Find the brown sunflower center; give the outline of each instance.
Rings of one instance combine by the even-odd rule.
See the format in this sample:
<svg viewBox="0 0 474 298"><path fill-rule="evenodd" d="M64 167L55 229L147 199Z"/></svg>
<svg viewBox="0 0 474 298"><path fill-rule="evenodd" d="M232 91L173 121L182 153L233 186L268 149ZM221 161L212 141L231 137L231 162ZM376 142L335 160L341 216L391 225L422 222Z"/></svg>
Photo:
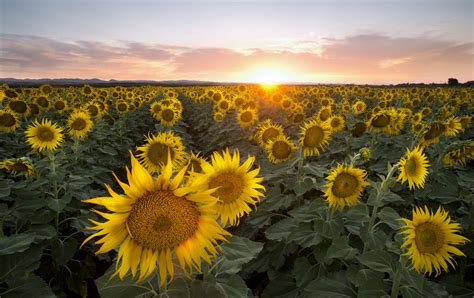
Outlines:
<svg viewBox="0 0 474 298"><path fill-rule="evenodd" d="M80 131L86 128L87 124L86 120L82 118L76 118L71 125L71 127L73 130Z"/></svg>
<svg viewBox="0 0 474 298"><path fill-rule="evenodd" d="M282 141L277 141L273 144L272 149L272 153L275 158L280 159L285 159L289 157L292 151L292 149L290 145L286 142Z"/></svg>
<svg viewBox="0 0 474 298"><path fill-rule="evenodd" d="M359 137L363 135L366 130L367 127L365 123L363 122L359 122L355 124L354 125L351 132L352 136L357 137Z"/></svg>
<svg viewBox="0 0 474 298"><path fill-rule="evenodd" d="M27 104L24 102L20 100L15 100L10 102L9 107L15 112L22 114L26 112L27 110Z"/></svg>
<svg viewBox="0 0 474 298"><path fill-rule="evenodd" d="M209 184L209 188L219 188L212 194L221 200L225 203L230 203L236 200L241 196L242 192L243 182L242 178L234 173L229 172L227 173L222 173L213 178Z"/></svg>
<svg viewBox="0 0 474 298"><path fill-rule="evenodd" d="M314 126L307 129L304 138L303 143L305 147L314 147L320 144L324 138L324 133L323 129L319 126Z"/></svg>
<svg viewBox="0 0 474 298"><path fill-rule="evenodd" d="M346 173L342 172L344 173L341 173L334 179L332 187L332 191L335 196L341 198L345 198L350 196L356 193L357 188L359 184L357 178L350 174Z"/></svg>
<svg viewBox="0 0 474 298"><path fill-rule="evenodd" d="M37 99L37 104L42 107L44 108L48 107L49 103L47 99L45 97L41 97Z"/></svg>
<svg viewBox="0 0 474 298"><path fill-rule="evenodd" d="M40 141L47 142L49 142L53 140L54 138L54 133L50 128L46 127L41 127L38 129L37 136Z"/></svg>
<svg viewBox="0 0 474 298"><path fill-rule="evenodd" d="M161 113L162 119L167 122L170 122L174 120L175 116L174 111L170 109L164 109Z"/></svg>
<svg viewBox="0 0 474 298"><path fill-rule="evenodd" d="M428 130L424 135L424 139L429 140L434 139L438 137L443 133L445 129L445 125L441 123L433 123Z"/></svg>
<svg viewBox="0 0 474 298"><path fill-rule="evenodd" d="M279 130L273 127L268 127L262 134L262 140L264 143L268 143L268 141L272 140L279 136Z"/></svg>
<svg viewBox="0 0 474 298"><path fill-rule="evenodd" d="M390 124L390 116L385 114L381 114L374 117L372 121L372 126L378 128L383 128Z"/></svg>
<svg viewBox="0 0 474 298"><path fill-rule="evenodd" d="M172 160L174 156L174 152L172 148L164 144L160 143L154 143L150 145L150 146L147 154L148 158L153 164L158 165L166 164L168 160L168 149L170 150L171 158Z"/></svg>
<svg viewBox="0 0 474 298"><path fill-rule="evenodd" d="M241 121L245 123L251 122L253 118L253 116L251 112L250 111L247 111L243 112L240 116Z"/></svg>
<svg viewBox="0 0 474 298"><path fill-rule="evenodd" d="M128 230L132 238L141 245L147 248L154 249L160 249L173 248L179 245L184 241L192 237L198 229L200 214L194 202L189 201L183 197L177 197L171 191L157 190L159 191L148 192L138 199L132 208L126 222Z"/></svg>
<svg viewBox="0 0 474 298"><path fill-rule="evenodd" d="M445 242L444 235L441 229L437 225L430 223L425 223L418 226L415 231L415 242L418 250L422 253L428 253L432 254L437 252L441 249Z"/></svg>
<svg viewBox="0 0 474 298"><path fill-rule="evenodd" d="M415 161L411 159L408 159L405 164L405 168L408 174L410 175L414 175L416 173L417 165Z"/></svg>
<svg viewBox="0 0 474 298"><path fill-rule="evenodd" d="M228 109L229 105L227 101L222 101L219 103L219 107L224 110Z"/></svg>
<svg viewBox="0 0 474 298"><path fill-rule="evenodd" d="M57 110L62 110L66 107L65 106L64 102L60 101L55 102L55 105L54 105Z"/></svg>
<svg viewBox="0 0 474 298"><path fill-rule="evenodd" d="M28 171L28 166L20 162L16 162L11 166L11 170L16 172L19 173L23 173Z"/></svg>
<svg viewBox="0 0 474 298"><path fill-rule="evenodd" d="M6 113L0 115L0 125L6 127L11 127L15 125L16 124L16 120L14 116L10 114Z"/></svg>
<svg viewBox="0 0 474 298"><path fill-rule="evenodd" d="M118 106L118 110L123 112L124 111L126 110L128 106L124 103L120 103Z"/></svg>
<svg viewBox="0 0 474 298"><path fill-rule="evenodd" d="M302 122L304 119L305 115L301 113L297 114L296 114L293 119L294 122L297 123Z"/></svg>
<svg viewBox="0 0 474 298"><path fill-rule="evenodd" d="M97 116L99 112L98 107L94 105L90 105L92 106L88 106L87 109L90 115L93 116Z"/></svg>
<svg viewBox="0 0 474 298"><path fill-rule="evenodd" d="M332 128L336 128L339 127L339 126L341 122L339 118L333 118L331 121L331 126Z"/></svg>
<svg viewBox="0 0 474 298"><path fill-rule="evenodd" d="M325 121L329 118L330 114L330 111L328 109L324 109L320 111L319 117L321 121Z"/></svg>

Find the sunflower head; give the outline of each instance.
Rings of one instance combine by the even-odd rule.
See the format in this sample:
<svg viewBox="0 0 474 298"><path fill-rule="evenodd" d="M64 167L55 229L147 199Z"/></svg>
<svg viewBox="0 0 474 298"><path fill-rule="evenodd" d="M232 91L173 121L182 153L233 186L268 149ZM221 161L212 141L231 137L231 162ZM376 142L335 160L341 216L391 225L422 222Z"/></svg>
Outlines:
<svg viewBox="0 0 474 298"><path fill-rule="evenodd" d="M160 122L163 126L172 126L176 124L176 123L180 118L179 111L171 107L162 107L161 111L159 112L157 117Z"/></svg>
<svg viewBox="0 0 474 298"><path fill-rule="evenodd" d="M198 180L193 179L183 180L187 167L182 167L172 179L172 170L173 166L170 158L165 166L161 167L160 175L154 179L132 155L131 160L132 170L127 170L128 184L117 179L123 190L123 194L118 194L106 185L110 196L93 198L84 202L103 206L113 213L106 213L92 210L108 220L104 222L90 221L96 225L89 228L95 232L86 239L83 244L95 237L101 237L95 242L102 245L96 254L105 253L119 246L117 261L117 273L121 279L130 271L133 277L139 276L139 282L152 274L157 265L159 267L160 285L166 281L168 272L172 279L174 272L173 256L177 257L180 267L187 272L191 273L193 269L200 271L202 259L211 264L211 257L217 255L216 245L218 240L223 240L230 234L222 229L216 221L216 215L214 207L216 203L216 198L210 194L214 191L206 189L202 183L205 179Z"/></svg>
<svg viewBox="0 0 474 298"><path fill-rule="evenodd" d="M304 123L304 125L301 129L299 142L302 147L304 152L304 156L308 156L319 155L321 150L323 150L328 144L331 134L331 130L327 122L319 122L315 120L311 120Z"/></svg>
<svg viewBox="0 0 474 298"><path fill-rule="evenodd" d="M57 124L53 123L47 119L43 119L40 123L36 120L29 125L25 133L27 137L27 143L35 150L41 151L46 150L50 150L52 151L58 148L63 141L63 136L62 129L57 126Z"/></svg>
<svg viewBox="0 0 474 298"><path fill-rule="evenodd" d="M250 127L258 120L256 111L255 110L250 108L245 108L247 109L239 109L239 111L237 114L237 121L242 128L246 128Z"/></svg>
<svg viewBox="0 0 474 298"><path fill-rule="evenodd" d="M68 106L68 102L62 99L57 99L54 103L53 105L57 112L62 113L67 110Z"/></svg>
<svg viewBox="0 0 474 298"><path fill-rule="evenodd" d="M33 165L32 165L30 160L26 158L18 158L14 159L7 159L0 162L0 169L5 169L11 173L13 175L22 175L26 177L28 177L32 176L34 172Z"/></svg>
<svg viewBox="0 0 474 298"><path fill-rule="evenodd" d="M80 138L84 138L87 134L92 128L93 126L93 122L90 118L89 114L83 111L74 111L70 116L68 122L68 131L69 135L74 136Z"/></svg>
<svg viewBox="0 0 474 298"><path fill-rule="evenodd" d="M412 263L412 269L418 272L425 272L429 274L436 272L436 276L440 274L442 270L448 272L448 263L455 269L455 262L452 255L461 256L465 255L457 248L453 245L459 245L469 241L468 239L458 234L460 230L460 225L451 221L448 213L440 207L439 207L435 214L425 206L425 209L419 207L415 208L412 213L412 220L404 218L400 219L406 224L402 228L401 234L404 236L405 241L400 248L409 248L404 255L408 256Z"/></svg>
<svg viewBox="0 0 474 298"><path fill-rule="evenodd" d="M185 155L184 147L180 137L176 135L171 131L164 131L166 132L161 132L156 135L149 135L146 137L147 143L144 145L137 148L137 150L141 152L138 157L144 166L151 172L157 172L167 161L169 157L175 166L180 166L183 162Z"/></svg>
<svg viewBox="0 0 474 298"><path fill-rule="evenodd" d="M415 147L411 152L408 148L407 151L406 158L402 158L399 162L399 169L400 173L397 181L402 181L403 184L408 181L409 187L411 189L414 187L419 188L423 188L428 174L428 169L429 165L428 160L421 147Z"/></svg>
<svg viewBox="0 0 474 298"><path fill-rule="evenodd" d="M241 164L239 151L236 149L232 155L228 149L220 154L215 152L212 157L211 163L206 162L202 163L202 177L207 177L207 188L216 190L212 195L219 199L216 208L217 213L223 225L231 224L232 226L238 224L240 218L251 211L251 207L255 205L263 195L259 190L266 190L261 184L263 178L258 176L260 168L252 169L255 158L249 155L246 161Z"/></svg>
<svg viewBox="0 0 474 298"><path fill-rule="evenodd" d="M0 132L10 132L14 131L19 127L20 123L20 121L17 116L13 111L5 110L0 110Z"/></svg>
<svg viewBox="0 0 474 298"><path fill-rule="evenodd" d="M284 134L283 129L283 127L279 124L274 123L269 119L268 119L263 122L257 127L257 139L261 147L262 146L263 147L273 140Z"/></svg>
<svg viewBox="0 0 474 298"><path fill-rule="evenodd" d="M332 116L326 121L329 125L332 132L334 133L339 132L343 130L345 126L345 120L343 116L335 115L333 116Z"/></svg>
<svg viewBox="0 0 474 298"><path fill-rule="evenodd" d="M287 160L291 158L293 151L298 148L289 140L287 136L281 135L274 139L269 141L265 148L267 155L269 161L276 164Z"/></svg>
<svg viewBox="0 0 474 298"><path fill-rule="evenodd" d="M30 109L28 104L24 101L20 99L16 99L12 100L9 100L6 105L7 109L10 110L19 115L27 117L30 113Z"/></svg>
<svg viewBox="0 0 474 298"><path fill-rule="evenodd" d="M336 168L331 170L330 174L327 178L326 190L324 195L330 207L335 208L342 209L346 206L352 206L358 203L363 191L364 187L368 185L365 179L366 177L366 171L362 169L356 168L351 165L350 166L339 164Z"/></svg>

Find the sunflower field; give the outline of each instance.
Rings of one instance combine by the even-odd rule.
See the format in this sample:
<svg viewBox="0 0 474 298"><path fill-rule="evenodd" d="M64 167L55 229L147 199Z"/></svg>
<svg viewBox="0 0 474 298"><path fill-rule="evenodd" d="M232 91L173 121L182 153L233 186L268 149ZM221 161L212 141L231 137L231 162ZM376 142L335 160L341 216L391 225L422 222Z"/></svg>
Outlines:
<svg viewBox="0 0 474 298"><path fill-rule="evenodd" d="M474 293L474 131L472 124L474 89L459 87L277 86L243 85L166 87L161 86L63 87L47 85L19 88L2 85L0 91L0 297L387 297L472 297Z"/></svg>

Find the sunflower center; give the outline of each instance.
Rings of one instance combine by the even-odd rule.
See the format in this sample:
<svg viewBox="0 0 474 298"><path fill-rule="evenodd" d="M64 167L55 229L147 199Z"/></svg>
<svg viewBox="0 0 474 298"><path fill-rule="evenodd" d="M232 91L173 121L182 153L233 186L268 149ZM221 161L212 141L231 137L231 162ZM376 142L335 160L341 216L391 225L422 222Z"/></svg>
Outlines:
<svg viewBox="0 0 474 298"><path fill-rule="evenodd" d="M372 125L377 128L382 128L386 126L390 123L390 116L384 114L375 116L372 121Z"/></svg>
<svg viewBox="0 0 474 298"><path fill-rule="evenodd" d="M233 173L222 173L213 178L209 184L209 188L218 188L213 195L221 200L225 203L230 203L236 200L241 196L242 192L243 183L242 178Z"/></svg>
<svg viewBox="0 0 474 298"><path fill-rule="evenodd" d="M27 110L27 104L24 102L20 100L17 100L10 102L9 107L14 111L22 114L26 112Z"/></svg>
<svg viewBox="0 0 474 298"><path fill-rule="evenodd" d="M251 112L250 111L246 111L242 113L240 117L241 121L245 122L248 123L246 122L251 122L253 118L253 116Z"/></svg>
<svg viewBox="0 0 474 298"><path fill-rule="evenodd" d="M272 149L272 153L275 158L280 159L285 159L289 157L292 151L292 150L289 144L283 141L277 141L273 144Z"/></svg>
<svg viewBox="0 0 474 298"><path fill-rule="evenodd" d="M27 164L26 166L25 164L18 162L16 162L16 163L12 165L11 169L14 171L19 172L17 173L23 172L27 172L28 170Z"/></svg>
<svg viewBox="0 0 474 298"><path fill-rule="evenodd" d="M161 117L162 115L162 119L168 122L173 121L174 117L174 111L170 109L164 109L162 112Z"/></svg>
<svg viewBox="0 0 474 298"><path fill-rule="evenodd" d="M438 123L433 123L430 127L428 131L424 134L424 139L430 140L438 137L444 132L445 128L444 124Z"/></svg>
<svg viewBox="0 0 474 298"><path fill-rule="evenodd" d="M327 109L323 109L320 113L319 117L321 121L325 121L329 118L330 114L329 110Z"/></svg>
<svg viewBox="0 0 474 298"><path fill-rule="evenodd" d="M417 166L416 162L411 159L408 159L405 164L405 168L408 174L410 175L414 175L416 172Z"/></svg>
<svg viewBox="0 0 474 298"><path fill-rule="evenodd" d="M118 106L118 110L121 111L125 111L127 109L127 105L124 103L120 103Z"/></svg>
<svg viewBox="0 0 474 298"><path fill-rule="evenodd" d="M38 131L37 136L39 140L45 142L49 142L53 140L54 138L54 134L52 130L46 127L40 127Z"/></svg>
<svg viewBox="0 0 474 298"><path fill-rule="evenodd" d="M262 140L264 143L268 143L268 141L274 139L279 136L279 131L276 129L272 127L268 127L263 133L262 136Z"/></svg>
<svg viewBox="0 0 474 298"><path fill-rule="evenodd" d="M294 117L293 121L296 123L302 122L304 120L304 116L306 115L300 113L298 115L297 113Z"/></svg>
<svg viewBox="0 0 474 298"><path fill-rule="evenodd" d="M147 154L149 159L153 164L157 165L166 164L168 160L168 147L171 155L171 159L173 159L174 153L173 149L170 147L164 144L158 143L153 143L155 144L151 144Z"/></svg>
<svg viewBox="0 0 474 298"><path fill-rule="evenodd" d="M58 102L55 102L55 107L57 110L61 110L65 108L65 106L64 102L60 101L56 101Z"/></svg>
<svg viewBox="0 0 474 298"><path fill-rule="evenodd" d="M15 125L16 123L16 121L13 115L9 114L5 113L7 114L4 114L0 115L0 125L6 127L10 127Z"/></svg>
<svg viewBox="0 0 474 298"><path fill-rule="evenodd" d="M81 118L76 118L72 124L71 123L71 128L77 131L80 131L86 128L87 123L85 122L87 121Z"/></svg>
<svg viewBox="0 0 474 298"><path fill-rule="evenodd" d="M314 147L320 144L321 142L324 138L324 132L322 128L318 126L314 126L307 129L304 138L303 143L305 147Z"/></svg>
<svg viewBox="0 0 474 298"><path fill-rule="evenodd" d="M177 197L170 191L157 190L159 191L148 192L138 199L132 208L126 222L128 230L132 238L141 245L147 248L154 249L160 249L173 248L179 245L184 241L192 237L198 229L200 214L194 202L189 201L182 197Z"/></svg>
<svg viewBox="0 0 474 298"><path fill-rule="evenodd" d="M366 130L366 124L363 122L357 122L353 127L351 132L353 137L360 137Z"/></svg>
<svg viewBox="0 0 474 298"><path fill-rule="evenodd" d="M47 99L44 97L40 97L39 99L38 97L37 104L44 108L48 107L49 103Z"/></svg>
<svg viewBox="0 0 474 298"><path fill-rule="evenodd" d="M340 173L334 180L332 187L332 191L334 195L340 198L344 198L348 197L352 195L356 192L359 183L356 177L347 173Z"/></svg>
<svg viewBox="0 0 474 298"><path fill-rule="evenodd" d="M422 253L430 253L432 254L437 252L441 249L445 242L444 235L442 231L438 226L431 223L425 223L418 226L415 231L415 242L418 250Z"/></svg>

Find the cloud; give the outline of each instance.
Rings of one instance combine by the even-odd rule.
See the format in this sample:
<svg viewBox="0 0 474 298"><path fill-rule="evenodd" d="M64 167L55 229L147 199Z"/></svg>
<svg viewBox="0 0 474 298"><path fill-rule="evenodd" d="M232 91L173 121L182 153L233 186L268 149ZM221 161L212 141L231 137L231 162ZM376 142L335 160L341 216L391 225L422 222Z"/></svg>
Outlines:
<svg viewBox="0 0 474 298"><path fill-rule="evenodd" d="M300 40L289 39L276 41L265 48L232 49L226 48L198 48L170 45L124 41L107 42L87 41L62 41L44 37L20 35L0 34L0 77L32 78L51 77L70 77L114 79L181 79L243 81L248 79L249 73L257 69L268 68L282 69L289 73L289 81L304 81L356 83L441 82L452 76L464 81L473 79L474 42L457 42L425 37L392 37L376 33L350 36L343 38L319 38Z"/></svg>

